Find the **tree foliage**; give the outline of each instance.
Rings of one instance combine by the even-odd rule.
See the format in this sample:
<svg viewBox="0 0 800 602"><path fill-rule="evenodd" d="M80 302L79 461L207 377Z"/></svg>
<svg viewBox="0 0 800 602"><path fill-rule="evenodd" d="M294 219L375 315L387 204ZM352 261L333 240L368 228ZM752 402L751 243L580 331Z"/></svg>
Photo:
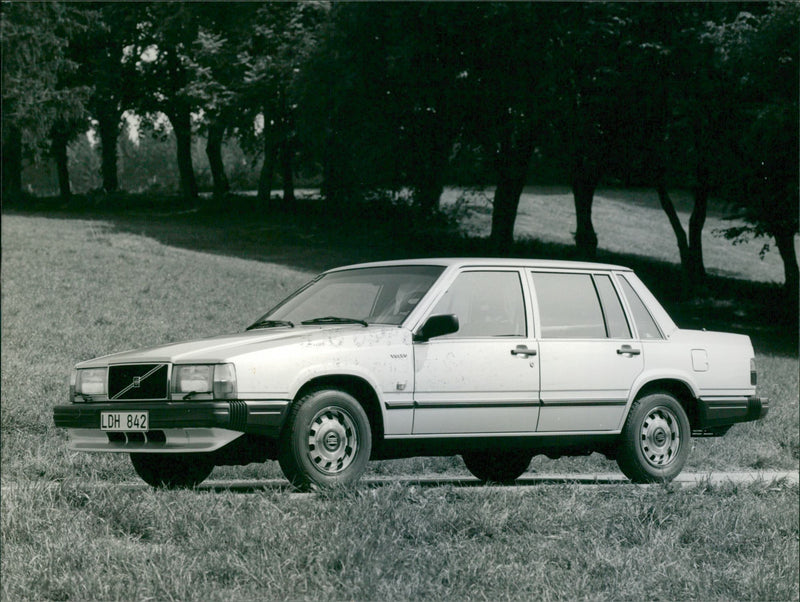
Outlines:
<svg viewBox="0 0 800 602"><path fill-rule="evenodd" d="M740 206L748 226L729 229L727 235L734 239L746 236L773 236L784 262L787 294L796 306L798 287L798 267L793 238L798 231L800 182L798 177L800 149L798 145L798 110L798 86L800 51L800 5L793 2L771 4L761 15L742 10L732 21L709 25L707 34L714 44L719 65L736 81L732 91L740 109L736 121L732 124L740 133L735 145L737 168L730 170L724 191L726 199Z"/></svg>
<svg viewBox="0 0 800 602"><path fill-rule="evenodd" d="M21 173L23 154L36 156L49 150L51 133L58 124L73 123L86 117L86 103L92 87L69 78L80 67L68 54L69 40L87 28L92 13L82 6L56 2L38 3L16 2L4 4L0 24L3 62L2 75L2 103L3 193L18 194L21 190Z"/></svg>
<svg viewBox="0 0 800 602"><path fill-rule="evenodd" d="M509 250L522 188L533 179L572 185L576 217L575 240L579 256L593 258L599 243L591 221L594 190L603 182L654 186L672 226L688 284L694 287L704 279L701 236L709 199L716 195L740 206L748 225L729 231L730 236L773 236L786 266L787 286L798 286L793 240L798 228L798 3L415 3L283 2L232 4L173 2L132 3L8 3L3 11L3 186L17 187L22 151L51 150L59 157L68 192L67 143L92 117L102 142L103 188L117 189L117 140L122 112L131 109L155 131L160 113L168 116L176 146L176 163L184 196L193 203L198 191L192 156L193 137L204 136L215 196L222 199L230 188L222 148L227 136L260 160L259 208L268 208L274 173L281 176L284 203L291 205L297 168L310 165L323 175L323 194L333 203L410 191L418 216L434 216L455 164L476 183L494 186L491 236L497 254ZM677 185L693 188L695 203L688 230L684 229L668 191ZM544 165L549 173L531 173Z"/></svg>

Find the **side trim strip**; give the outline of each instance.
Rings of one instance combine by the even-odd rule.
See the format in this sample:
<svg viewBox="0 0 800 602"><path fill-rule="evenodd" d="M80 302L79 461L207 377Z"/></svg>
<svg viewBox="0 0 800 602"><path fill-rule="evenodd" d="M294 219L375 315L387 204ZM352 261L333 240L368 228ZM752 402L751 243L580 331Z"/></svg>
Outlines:
<svg viewBox="0 0 800 602"><path fill-rule="evenodd" d="M385 402L386 410L403 409L411 409L415 407L414 401L410 402Z"/></svg>
<svg viewBox="0 0 800 602"><path fill-rule="evenodd" d="M469 408L473 409L484 408L492 409L496 408L517 407L541 407L541 402L537 400L529 401L486 402L482 401L468 402L414 402L414 407L418 409L464 409Z"/></svg>
<svg viewBox="0 0 800 602"><path fill-rule="evenodd" d="M450 403L444 402L414 402L413 407L420 409L444 409L487 408L491 409L495 408L518 407L536 407L542 409L556 407L577 407L624 406L628 403L624 400L594 401L566 401L548 402L544 403L538 400L533 401L485 402L454 402ZM412 406L407 404L402 407L408 408Z"/></svg>

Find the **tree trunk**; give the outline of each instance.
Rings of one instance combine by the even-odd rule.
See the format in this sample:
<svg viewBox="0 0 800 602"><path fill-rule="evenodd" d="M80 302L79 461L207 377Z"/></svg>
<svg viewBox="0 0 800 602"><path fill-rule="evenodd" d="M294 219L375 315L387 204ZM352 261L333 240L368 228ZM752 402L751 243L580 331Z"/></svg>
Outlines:
<svg viewBox="0 0 800 602"><path fill-rule="evenodd" d="M266 109L264 112L264 127L263 134L264 138L263 151L264 156L259 176L258 193L258 201L261 207L269 208L271 203L271 193L278 148L275 139L275 127L268 122L269 118Z"/></svg>
<svg viewBox="0 0 800 602"><path fill-rule="evenodd" d="M710 194L710 173L706 164L702 159L697 169L697 185L694 192L694 206L689 222L688 245L688 277L693 287L700 286L704 283L706 274L704 264L702 246L702 231L706 220L708 201Z"/></svg>
<svg viewBox="0 0 800 602"><path fill-rule="evenodd" d="M689 246L687 241L687 237L676 211L673 203L667 191L666 185L662 177L657 185L657 190L660 202L663 209L667 215L671 226L675 234L677 241L682 269L682 287L681 292L685 295L691 293L691 288L689 263Z"/></svg>
<svg viewBox="0 0 800 602"><path fill-rule="evenodd" d="M414 205L421 215L425 216L429 216L435 213L439 209L440 201L444 188L443 182L441 180L441 174L434 173L434 170L427 170L423 177L419 177L418 181L414 187Z"/></svg>
<svg viewBox="0 0 800 602"><path fill-rule="evenodd" d="M575 241L579 258L591 261L595 259L598 245L598 238L593 227L591 214L594 194L600 177L576 167L572 180L572 188L576 217L576 226Z"/></svg>
<svg viewBox="0 0 800 602"><path fill-rule="evenodd" d="M213 181L213 198L218 201L222 199L230 190L229 182L226 175L223 161L221 148L224 137L225 126L219 120L213 120L209 126L206 150Z"/></svg>
<svg viewBox="0 0 800 602"><path fill-rule="evenodd" d="M505 144L501 144L501 155L498 159L497 168L499 179L494 198L492 216L492 226L490 244L494 252L499 255L507 255L513 243L514 226L517 214L520 197L526 183L529 163L533 153L533 142L534 136L532 127L528 127L518 141L507 140Z"/></svg>
<svg viewBox="0 0 800 602"><path fill-rule="evenodd" d="M800 287L800 274L794 240L795 236L791 229L787 229L773 234L784 265L785 280L784 287L786 298L795 317L797 316L798 294Z"/></svg>
<svg viewBox="0 0 800 602"><path fill-rule="evenodd" d="M102 161L101 168L103 186L103 190L107 193L112 193L117 191L119 187L118 176L117 149L117 144L119 133L120 116L117 111L113 109L107 110L98 110L99 131L101 142L101 157Z"/></svg>
<svg viewBox="0 0 800 602"><path fill-rule="evenodd" d="M52 134L51 147L51 151L56 164L60 195L61 199L66 202L70 201L71 195L70 179L69 175L67 150L68 146L68 136L63 133L55 130Z"/></svg>
<svg viewBox="0 0 800 602"><path fill-rule="evenodd" d="M430 122L417 124L418 129L414 136L411 151L411 160L410 171L412 175L413 201L415 210L424 218L429 217L437 213L440 207L440 201L444 188L443 176L447 163L448 156L452 148L450 140L438 120L434 119Z"/></svg>
<svg viewBox="0 0 800 602"><path fill-rule="evenodd" d="M513 243L514 235L514 227L520 198L525 182L525 175L515 177L510 174L504 174L498 183L493 200L492 225L490 243L493 252L499 256L508 256Z"/></svg>
<svg viewBox="0 0 800 602"><path fill-rule="evenodd" d="M19 198L22 193L22 131L17 127L5 121L2 125L2 193L4 199Z"/></svg>
<svg viewBox="0 0 800 602"><path fill-rule="evenodd" d="M198 198L198 190L193 167L191 151L191 115L188 107L178 106L168 115L176 138L177 161L179 172L181 190L184 200L191 203Z"/></svg>
<svg viewBox="0 0 800 602"><path fill-rule="evenodd" d="M280 161L283 190L283 204L286 209L295 204L294 177L294 144L291 138L287 137L282 142L280 146Z"/></svg>

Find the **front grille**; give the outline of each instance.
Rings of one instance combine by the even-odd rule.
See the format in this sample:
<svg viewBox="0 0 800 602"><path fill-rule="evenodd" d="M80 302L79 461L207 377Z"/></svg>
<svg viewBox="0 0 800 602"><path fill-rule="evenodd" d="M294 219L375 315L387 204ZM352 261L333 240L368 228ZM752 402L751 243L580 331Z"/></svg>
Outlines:
<svg viewBox="0 0 800 602"><path fill-rule="evenodd" d="M109 400L114 401L145 400L164 400L168 398L168 364L138 364L134 365L109 366L108 380Z"/></svg>

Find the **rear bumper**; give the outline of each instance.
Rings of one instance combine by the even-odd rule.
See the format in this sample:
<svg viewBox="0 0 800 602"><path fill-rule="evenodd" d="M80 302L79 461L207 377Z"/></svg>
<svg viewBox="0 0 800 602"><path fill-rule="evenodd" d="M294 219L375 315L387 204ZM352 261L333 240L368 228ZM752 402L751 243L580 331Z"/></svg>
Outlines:
<svg viewBox="0 0 800 602"><path fill-rule="evenodd" d="M54 411L55 426L70 429L95 430L99 433L104 433L100 428L100 412L117 411L140 411L147 410L149 414L149 428L153 431L176 429L224 429L236 432L278 437L289 404L288 400L234 400L230 401L212 401L113 403L84 403L55 406Z"/></svg>
<svg viewBox="0 0 800 602"><path fill-rule="evenodd" d="M711 428L729 426L736 423L754 421L765 417L769 409L769 399L764 397L752 396L748 397L701 397L698 401L698 422L696 426L704 429Z"/></svg>

